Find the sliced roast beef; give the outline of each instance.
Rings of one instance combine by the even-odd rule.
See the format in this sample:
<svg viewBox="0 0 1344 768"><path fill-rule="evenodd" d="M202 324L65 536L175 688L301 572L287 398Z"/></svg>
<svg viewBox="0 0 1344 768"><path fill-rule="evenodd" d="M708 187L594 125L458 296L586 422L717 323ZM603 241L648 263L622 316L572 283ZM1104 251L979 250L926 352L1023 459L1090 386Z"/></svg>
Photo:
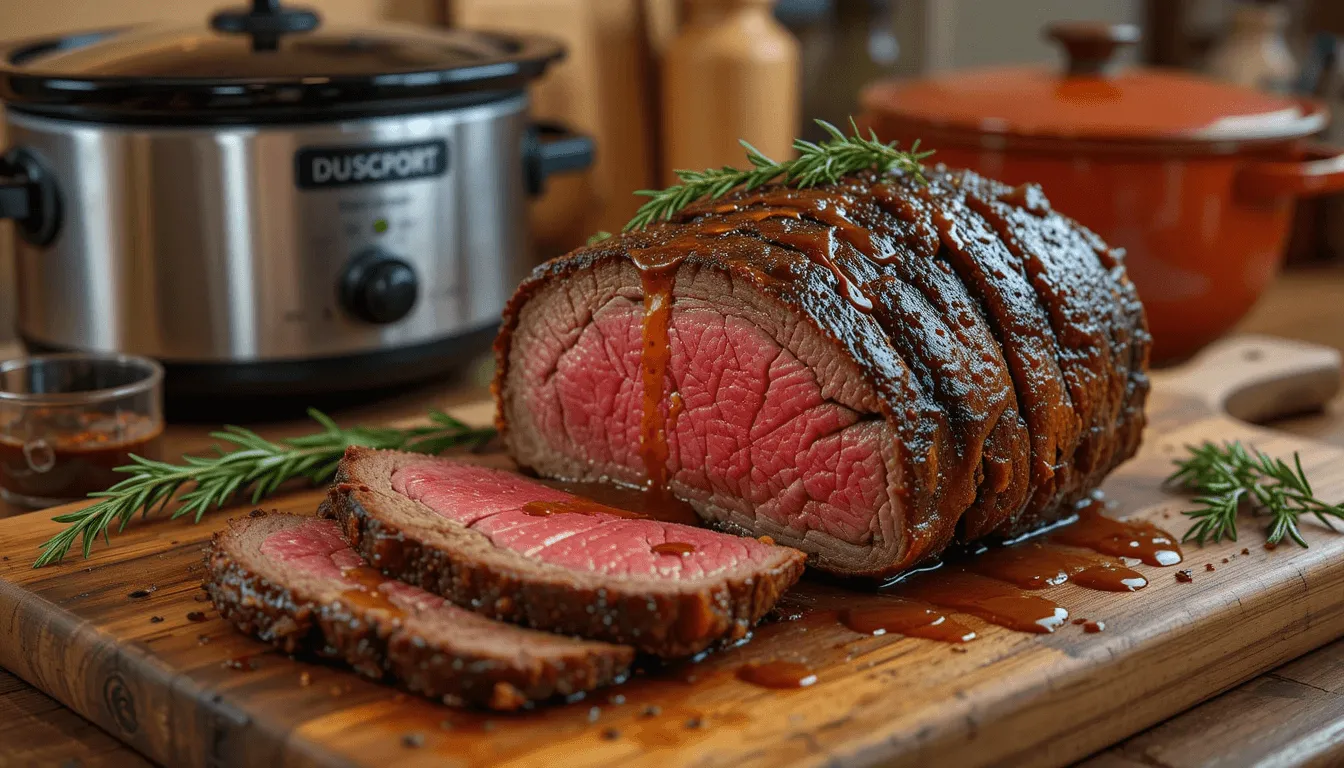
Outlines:
<svg viewBox="0 0 1344 768"><path fill-rule="evenodd" d="M805 551L815 566L842 574L890 576L935 556L956 536L1011 535L1055 520L1137 448L1146 384L1146 330L1120 255L1052 209L1035 188L1012 189L974 176L934 169L925 183L901 174L861 173L832 186L801 190L770 186L692 205L670 221L606 239L543 265L517 290L496 343L499 422L509 453L525 468L553 478L658 486L689 502L704 519L731 531L765 536Z"/></svg>
<svg viewBox="0 0 1344 768"><path fill-rule="evenodd" d="M1092 246L1079 230L1052 209L1038 187L1029 184L1014 189L966 171L954 177L954 182L967 192L967 203L992 225L1019 262L1046 309L1060 351L1062 372L1084 428L1073 462L1073 488L1096 485L1110 466L1110 454L1119 442L1114 436L1124 402L1131 358L1126 310L1119 288L1097 258L1089 257Z"/></svg>
<svg viewBox="0 0 1344 768"><path fill-rule="evenodd" d="M740 212L728 220L738 233L781 212L839 227L848 233L835 248L841 260L854 247L878 277L864 284L865 289L876 293L872 311L900 358L909 364L923 391L933 395L921 408L943 410L932 419L948 419L956 453L940 450L941 458L959 460L957 466L941 466L940 505L953 507L941 516L959 520L963 535L975 539L993 530L1021 510L1029 490L1028 465L1013 458L1028 444L1027 426L1020 415L1009 368L978 303L953 272L929 213L929 206L915 196L902 195L862 177L848 179L833 189L769 189L715 207L718 212ZM835 206L835 191L843 193L846 206Z"/></svg>
<svg viewBox="0 0 1344 768"><path fill-rule="evenodd" d="M539 700L582 692L620 681L627 674L635 652L631 647L569 638L498 622L457 607L421 589L383 577L347 545L335 521L295 515L253 513L258 516L231 522L228 529L216 535L208 551L206 588L221 615L242 630L291 653L307 651L343 660L365 676L398 680L409 690L449 702L509 710Z"/></svg>
<svg viewBox="0 0 1344 768"><path fill-rule="evenodd" d="M386 573L486 615L547 630L631 645L659 656L691 655L718 641L740 639L802 574L804 555L796 550L703 528L662 521L587 500L511 472L421 455L351 448L342 460L324 512L339 519L355 549Z"/></svg>

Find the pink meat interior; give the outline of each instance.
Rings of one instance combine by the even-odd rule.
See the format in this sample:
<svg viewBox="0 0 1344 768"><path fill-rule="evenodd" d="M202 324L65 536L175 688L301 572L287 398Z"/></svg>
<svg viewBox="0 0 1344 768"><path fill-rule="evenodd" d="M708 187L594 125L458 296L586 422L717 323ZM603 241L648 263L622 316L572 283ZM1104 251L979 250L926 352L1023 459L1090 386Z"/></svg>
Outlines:
<svg viewBox="0 0 1344 768"><path fill-rule="evenodd" d="M857 546L871 543L889 499L887 470L882 447L883 425L824 395L820 376L831 375L809 365L748 318L704 307L676 308L671 315L668 335L671 354L662 408L668 422L669 476L699 502L771 521L775 526L802 534L812 529ZM643 336L643 306L618 296L597 311L583 328L567 335L562 328L540 330L556 336L537 339L521 359L526 405L542 437L553 449L629 477L645 477L639 446L644 393L640 371ZM673 392L682 401L679 414L670 407Z"/></svg>
<svg viewBox="0 0 1344 768"><path fill-rule="evenodd" d="M759 541L695 527L649 519L631 519L605 513L532 515L522 511L525 503L575 501L579 498L516 474L472 465L434 460L407 465L393 472L393 490L421 503L441 515L487 535L493 544L550 564L574 570L613 575L681 580L709 576L741 566L749 566L770 559L774 548ZM652 547L670 542L689 544L695 549L687 554L658 553Z"/></svg>
<svg viewBox="0 0 1344 768"><path fill-rule="evenodd" d="M340 534L338 523L332 520L314 519L273 533L264 540L260 549L262 555L274 563L295 569L311 577L327 579L347 585L352 589L365 587L348 577L349 570L365 565L365 561L349 547ZM445 614L455 614L463 610L446 603L442 598L399 581L388 579L377 587L392 602L401 608L422 611L433 610Z"/></svg>

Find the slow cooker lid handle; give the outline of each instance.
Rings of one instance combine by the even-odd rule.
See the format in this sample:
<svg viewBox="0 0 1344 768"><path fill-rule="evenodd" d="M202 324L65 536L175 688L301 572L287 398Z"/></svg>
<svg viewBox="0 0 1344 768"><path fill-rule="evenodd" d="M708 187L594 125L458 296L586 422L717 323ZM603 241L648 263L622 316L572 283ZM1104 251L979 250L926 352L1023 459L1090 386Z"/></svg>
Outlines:
<svg viewBox="0 0 1344 768"><path fill-rule="evenodd" d="M591 167L595 158L594 140L589 136L575 132L562 124L542 121L530 124L524 137L524 167L528 191L533 196L544 194L547 178L553 175L583 171Z"/></svg>
<svg viewBox="0 0 1344 768"><path fill-rule="evenodd" d="M222 33L247 34L252 37L253 51L275 51L282 35L313 31L321 24L320 16L313 10L301 7L283 7L280 0L253 0L251 8L229 8L216 12L211 20L211 28Z"/></svg>

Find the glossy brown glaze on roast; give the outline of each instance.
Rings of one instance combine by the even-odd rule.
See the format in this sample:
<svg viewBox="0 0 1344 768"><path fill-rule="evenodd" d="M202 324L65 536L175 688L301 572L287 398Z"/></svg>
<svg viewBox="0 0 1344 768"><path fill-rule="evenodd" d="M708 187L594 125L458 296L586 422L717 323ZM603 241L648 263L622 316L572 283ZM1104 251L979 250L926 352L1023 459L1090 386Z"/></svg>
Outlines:
<svg viewBox="0 0 1344 768"><path fill-rule="evenodd" d="M1136 449L1143 424L1148 334L1121 255L1054 209L1035 187L1011 188L972 174L934 169L927 184L899 175L860 174L834 186L803 190L771 186L694 204L669 222L609 239L544 264L522 285L507 309L497 347L499 365L496 386L506 444L525 467L554 476L668 486L713 523L742 533L765 534L809 552L815 565L840 573L889 576L934 556L955 538L1011 535L1052 522ZM724 327L738 322L783 333L767 342L812 367L820 393L846 389L836 402L843 453L881 450L888 501L876 506L866 530L852 522L827 540L834 494L852 494L862 483L805 490L802 511L769 521L768 485L794 492L809 479L752 475L762 456L722 479L713 474L736 449L713 451L714 423L700 403L675 401L682 427L664 420L688 378L734 374L732 359L677 359L677 355L708 354L691 343L678 319L714 313L713 287L722 286ZM592 445L592 419L608 415L612 432L625 430L627 343L619 337L654 290L662 330L644 328L644 345L671 335L653 394L641 403L643 465L626 461L623 444ZM559 415L539 414L529 389L550 385L556 371L523 371L539 354L564 355L581 345L588 366L612 365L611 396L581 422L561 391ZM598 332L609 335L610 361L600 360ZM774 408L768 375L759 416ZM699 468L693 438L709 440ZM805 476L823 457L797 467ZM840 386L852 378L862 380L855 391ZM853 503L836 514L861 514ZM662 283L646 279L655 265Z"/></svg>

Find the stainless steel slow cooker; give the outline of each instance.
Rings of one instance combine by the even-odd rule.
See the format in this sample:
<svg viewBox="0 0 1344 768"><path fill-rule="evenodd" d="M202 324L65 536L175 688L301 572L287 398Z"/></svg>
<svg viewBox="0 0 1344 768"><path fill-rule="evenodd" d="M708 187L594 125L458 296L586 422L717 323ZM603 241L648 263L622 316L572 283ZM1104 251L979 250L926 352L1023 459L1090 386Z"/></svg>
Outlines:
<svg viewBox="0 0 1344 768"><path fill-rule="evenodd" d="M250 8L222 11L201 28L137 27L22 42L0 48L0 96L7 108L8 150L0 170L0 215L17 220L18 330L30 348L135 353L165 362L169 395L290 395L388 386L437 373L492 335L504 302L533 262L526 230L527 197L540 191L548 174L587 167L593 151L590 139L528 121L525 86L562 55L560 45L542 38L396 26L352 29L326 26L314 12L259 0Z"/></svg>

